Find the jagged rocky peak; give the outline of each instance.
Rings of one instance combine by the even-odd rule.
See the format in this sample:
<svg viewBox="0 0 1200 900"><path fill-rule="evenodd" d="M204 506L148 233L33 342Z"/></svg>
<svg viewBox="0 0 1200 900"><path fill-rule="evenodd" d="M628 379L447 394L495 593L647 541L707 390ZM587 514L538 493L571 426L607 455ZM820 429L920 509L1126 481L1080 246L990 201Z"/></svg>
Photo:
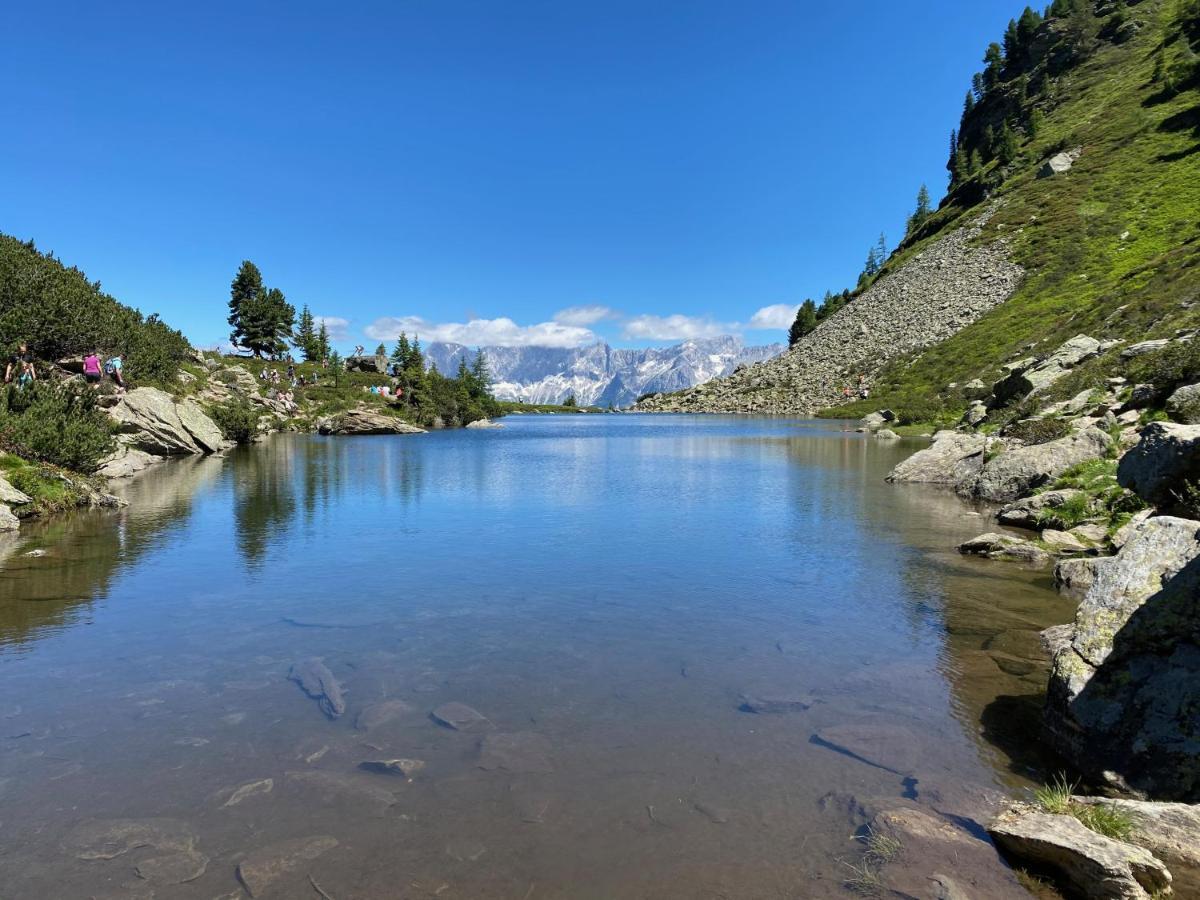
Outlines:
<svg viewBox="0 0 1200 900"><path fill-rule="evenodd" d="M528 347L484 347L497 399L541 403L559 403L573 395L580 404L623 407L631 405L643 394L683 390L732 373L735 369L777 356L786 348L781 344L746 346L740 337L729 335L687 341L667 347L632 349L616 349L602 342L580 348ZM462 358L472 360L476 349L453 343L432 343L426 348L426 361L446 373L453 373Z"/></svg>

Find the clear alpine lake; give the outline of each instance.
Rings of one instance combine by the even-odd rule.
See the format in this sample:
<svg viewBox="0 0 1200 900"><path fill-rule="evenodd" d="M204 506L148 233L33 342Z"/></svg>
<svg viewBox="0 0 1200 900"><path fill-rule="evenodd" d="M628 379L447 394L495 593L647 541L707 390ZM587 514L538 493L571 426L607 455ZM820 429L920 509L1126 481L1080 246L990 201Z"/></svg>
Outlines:
<svg viewBox="0 0 1200 900"><path fill-rule="evenodd" d="M124 484L130 507L31 523L0 549L0 802L5 897L236 897L255 880L258 896L504 898L841 897L862 809L886 799L966 814L986 791L1020 792L1041 775L1032 745L1047 669L1037 632L1073 615L1045 573L958 556L955 544L986 529L980 510L939 489L885 484L887 471L920 445L854 433L838 422L711 416L508 416L502 429L352 439L280 434L259 446L162 465ZM406 759L403 775L361 764Z"/></svg>

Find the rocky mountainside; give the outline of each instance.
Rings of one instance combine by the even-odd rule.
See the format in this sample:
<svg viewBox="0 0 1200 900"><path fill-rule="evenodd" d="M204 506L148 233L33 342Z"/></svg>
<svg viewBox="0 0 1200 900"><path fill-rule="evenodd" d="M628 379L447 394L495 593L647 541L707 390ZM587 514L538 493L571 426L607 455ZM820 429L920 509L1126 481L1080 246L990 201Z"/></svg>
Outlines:
<svg viewBox="0 0 1200 900"><path fill-rule="evenodd" d="M873 376L892 358L917 351L948 338L1011 296L1023 277L1023 269L1011 261L1009 244L1001 239L983 245L976 240L987 221L986 215L977 223L956 230L914 256L906 265L880 279L861 295L824 322L784 354L721 379L668 396L656 396L641 403L639 408L648 411L734 412L809 414L842 401L847 387L858 393L860 376Z"/></svg>
<svg viewBox="0 0 1200 900"><path fill-rule="evenodd" d="M738 367L769 359L784 351L783 345L747 346L737 337L725 336L709 339L688 341L665 348L615 349L604 342L581 348L519 347L483 347L494 380L493 391L496 399L541 404L560 403L573 394L579 404L623 407L632 405L642 394L682 390L731 373ZM432 343L426 350L426 361L446 374L453 374L461 359L474 360L475 350L457 343Z"/></svg>
<svg viewBox="0 0 1200 900"><path fill-rule="evenodd" d="M1102 0L1098 2L1059 0L1042 16L1028 10L1003 41L988 48L988 70L977 75L953 141L950 190L936 211L915 217L901 245L877 274L865 274L862 288L781 358L706 386L644 402L641 410L808 413L823 409L854 419L882 406L895 410L901 422L952 424L975 399L963 386L980 381L990 385L1016 360L1043 356L1075 334L1085 333L1105 343L1169 337L1198 322L1200 219L1200 3L1195 0ZM856 396L860 374L866 376L869 400L843 396L847 382Z"/></svg>

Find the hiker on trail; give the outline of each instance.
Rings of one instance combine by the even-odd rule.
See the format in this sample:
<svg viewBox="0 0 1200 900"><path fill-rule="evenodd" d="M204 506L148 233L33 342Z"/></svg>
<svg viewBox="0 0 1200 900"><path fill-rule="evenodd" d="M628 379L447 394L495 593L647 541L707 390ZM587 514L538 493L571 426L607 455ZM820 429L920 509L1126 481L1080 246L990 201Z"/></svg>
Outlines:
<svg viewBox="0 0 1200 900"><path fill-rule="evenodd" d="M359 356L363 355L364 351L364 347L361 345L356 345L354 353L355 356Z"/></svg>
<svg viewBox="0 0 1200 900"><path fill-rule="evenodd" d="M22 385L36 379L36 373L33 368L33 359L26 342L22 341L17 351L12 354L7 365L5 375L5 383L11 383L16 377L18 384Z"/></svg>
<svg viewBox="0 0 1200 900"><path fill-rule="evenodd" d="M97 389L102 378L102 368L100 356L98 350L94 350L88 355L84 357L83 364L83 374L86 382Z"/></svg>
<svg viewBox="0 0 1200 900"><path fill-rule="evenodd" d="M107 359L104 363L104 371L113 381L116 385L119 392L124 392L126 387L123 378L123 360L119 353Z"/></svg>

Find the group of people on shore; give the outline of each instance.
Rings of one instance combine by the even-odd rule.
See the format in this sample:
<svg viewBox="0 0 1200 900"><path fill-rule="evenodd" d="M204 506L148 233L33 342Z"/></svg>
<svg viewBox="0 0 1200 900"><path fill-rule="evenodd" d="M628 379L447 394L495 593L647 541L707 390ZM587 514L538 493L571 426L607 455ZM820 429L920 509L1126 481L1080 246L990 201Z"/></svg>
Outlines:
<svg viewBox="0 0 1200 900"><path fill-rule="evenodd" d="M82 374L86 383L98 389L105 376L109 377L116 386L118 392L124 392L126 388L123 376L123 358L118 354L105 358L97 347L82 358ZM24 388L38 380L34 356L30 351L27 342L22 341L15 352L10 356L5 369L4 380L6 384L15 384L19 388Z"/></svg>
<svg viewBox="0 0 1200 900"><path fill-rule="evenodd" d="M294 364L289 363L286 375L286 381L293 390L299 387L318 385L318 376L315 372L308 376L297 372ZM273 385L281 385L285 380L278 370L264 365L259 376L261 380Z"/></svg>

